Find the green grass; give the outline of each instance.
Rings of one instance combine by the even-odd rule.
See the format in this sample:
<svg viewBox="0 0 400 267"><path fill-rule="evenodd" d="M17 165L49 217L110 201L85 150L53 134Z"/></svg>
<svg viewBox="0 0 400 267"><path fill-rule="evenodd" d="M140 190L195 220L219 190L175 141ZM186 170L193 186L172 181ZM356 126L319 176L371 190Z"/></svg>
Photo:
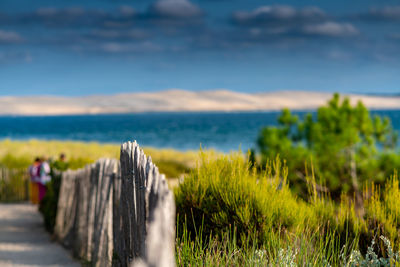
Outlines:
<svg viewBox="0 0 400 267"><path fill-rule="evenodd" d="M352 251L356 251L356 243L357 239L351 241L346 239L345 246L340 246L338 241L334 232L330 234L326 235L322 238L319 232L309 230L297 235L286 234L280 233L284 230L278 227L278 229L272 227L268 230L269 234L266 239L258 241L253 240L254 233L249 235L239 245L236 229L229 228L226 232L218 236L211 235L204 238L203 225L196 229L196 234L193 239L185 224L181 225L177 223L176 258L177 266L290 266L342 266L343 260L348 261L350 257L345 255L350 255Z"/></svg>
<svg viewBox="0 0 400 267"><path fill-rule="evenodd" d="M8 169L0 166L0 202L11 202L24 201L28 199L29 186L27 170L25 169Z"/></svg>
<svg viewBox="0 0 400 267"><path fill-rule="evenodd" d="M307 233L292 240L288 238L285 243L282 238L273 240L268 242L274 246L263 245L259 246L249 242L244 247L237 244L235 235L225 234L220 238L210 237L206 242L202 242L200 238L192 239L184 227L176 242L176 262L178 266L278 266L282 267L295 266L337 266L344 267L367 266L400 266L400 253L394 251L389 240L382 235L378 240L385 244L381 247L377 247L375 240L371 242L366 253L362 254L356 247L356 240L350 241L340 248L333 236L327 236L324 240L319 237L317 232L313 234ZM378 256L380 248L385 250L387 256Z"/></svg>

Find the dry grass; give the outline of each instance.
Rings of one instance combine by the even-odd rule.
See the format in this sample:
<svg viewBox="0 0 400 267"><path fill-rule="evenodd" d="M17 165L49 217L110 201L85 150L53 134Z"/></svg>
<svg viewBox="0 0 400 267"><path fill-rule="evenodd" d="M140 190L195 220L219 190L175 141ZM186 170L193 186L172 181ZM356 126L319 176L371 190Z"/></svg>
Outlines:
<svg viewBox="0 0 400 267"><path fill-rule="evenodd" d="M40 157L44 156L50 159L57 159L60 153L64 153L67 157L67 160L77 161L83 163L93 162L102 157L113 158L119 159L120 145L116 144L102 144L94 142L62 141L57 141L53 140L49 141L34 140L22 141L15 141L7 139L0 142L0 163L4 163L5 158L9 159L12 158L13 164L23 168L27 167L31 163L35 157ZM179 151L171 149L159 149L148 147L144 148L146 155L150 156L159 168L161 172L166 174L167 177L177 178L188 172L195 167L198 160L198 151Z"/></svg>

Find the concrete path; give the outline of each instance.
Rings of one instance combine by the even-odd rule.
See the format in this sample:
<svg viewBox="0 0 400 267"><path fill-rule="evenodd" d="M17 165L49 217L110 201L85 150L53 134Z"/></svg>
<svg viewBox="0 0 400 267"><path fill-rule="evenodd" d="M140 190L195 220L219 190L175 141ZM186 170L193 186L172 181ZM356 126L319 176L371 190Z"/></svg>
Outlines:
<svg viewBox="0 0 400 267"><path fill-rule="evenodd" d="M79 266L81 265L70 256L69 252L58 244L51 241L49 233L44 230L42 216L37 210L37 206L29 204L0 204L0 267L13 266Z"/></svg>

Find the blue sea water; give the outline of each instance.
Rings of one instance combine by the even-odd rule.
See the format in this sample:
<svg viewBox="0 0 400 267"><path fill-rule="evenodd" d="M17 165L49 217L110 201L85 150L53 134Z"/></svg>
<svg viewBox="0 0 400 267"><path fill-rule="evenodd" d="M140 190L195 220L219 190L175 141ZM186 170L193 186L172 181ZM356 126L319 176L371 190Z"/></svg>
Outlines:
<svg viewBox="0 0 400 267"><path fill-rule="evenodd" d="M240 147L244 151L255 146L257 136L261 128L268 125L275 125L280 112L246 112L234 113L209 112L205 113L148 113L132 114L98 115L54 116L0 116L0 139L8 138L14 140L40 139L45 140L64 140L95 141L105 143L120 143L130 140L137 140L141 146L149 146L159 148L172 148L180 150L187 150L198 149L200 145L204 148L212 148L225 152L236 150ZM383 116L387 116L391 119L395 129L400 130L400 110L379 110L371 113ZM296 112L299 116L303 116L306 112Z"/></svg>

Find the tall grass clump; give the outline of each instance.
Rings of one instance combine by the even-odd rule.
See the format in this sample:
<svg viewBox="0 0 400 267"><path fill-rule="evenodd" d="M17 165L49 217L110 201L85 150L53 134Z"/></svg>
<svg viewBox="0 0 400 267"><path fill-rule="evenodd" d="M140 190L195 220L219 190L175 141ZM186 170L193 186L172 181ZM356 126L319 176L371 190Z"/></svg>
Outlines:
<svg viewBox="0 0 400 267"><path fill-rule="evenodd" d="M235 229L240 241L246 240L250 234L253 240L264 240L272 234L272 228L280 228L282 232L293 230L304 223L310 211L303 202L296 199L290 191L286 182L287 169L279 159L268 162L265 172L259 173L252 169L240 153L220 157L216 159L212 159L207 155L201 152L199 165L196 170L191 173L176 190L176 203L181 225L186 224L190 233L196 234L196 223L203 226L203 232L205 236L214 235L223 235L227 228Z"/></svg>
<svg viewBox="0 0 400 267"><path fill-rule="evenodd" d="M383 190L376 186L372 185L365 190L366 199L364 204L365 206L365 213L364 218L368 226L368 236L378 236L382 235L384 236L393 242L394 249L400 249L400 190L397 172L395 172L391 178L387 182ZM385 241L381 239L377 241L383 247ZM379 255L388 255L383 248Z"/></svg>
<svg viewBox="0 0 400 267"><path fill-rule="evenodd" d="M274 266L278 263L287 262L288 265L276 265L280 266L288 266L293 262L302 266L306 264L323 265L327 262L339 262L338 256L342 248L341 244L347 244L348 249L355 248L355 244L351 243L345 236L340 240L334 206L329 206L323 197L315 196L314 201L310 204L296 197L289 188L287 182L287 169L284 161L277 158L273 161L268 161L264 171L260 172L250 167L248 162L240 152L215 158L202 153L197 168L186 178L175 191L177 210L177 261L182 263L197 266L213 261L218 257L218 261L230 266L238 265L249 266Z"/></svg>

